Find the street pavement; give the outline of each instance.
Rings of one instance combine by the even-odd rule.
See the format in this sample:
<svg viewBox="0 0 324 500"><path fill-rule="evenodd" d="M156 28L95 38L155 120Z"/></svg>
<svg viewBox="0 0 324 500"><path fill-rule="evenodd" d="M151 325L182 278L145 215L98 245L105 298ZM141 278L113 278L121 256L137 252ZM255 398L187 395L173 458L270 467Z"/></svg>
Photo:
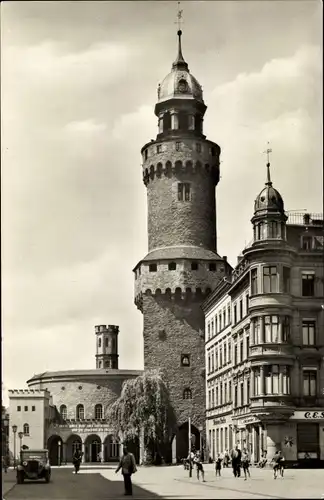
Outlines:
<svg viewBox="0 0 324 500"><path fill-rule="evenodd" d="M204 465L206 482L197 481L195 469L191 479L188 471L184 470L182 466L158 467L138 467L138 471L133 477L133 498L196 499L290 499L305 498L324 499L324 469L287 469L283 478L273 479L272 469L251 469L251 478L246 481L242 478L234 478L231 469L222 469L222 478L215 477L214 465ZM48 484L42 481L36 483L27 482L22 485L16 485L14 471L10 470L7 474L3 474L3 495L5 500L23 499L28 500L36 499L43 500L101 500L124 497L124 492L122 476L115 473L115 466L98 467L91 466L83 467L78 475L73 474L73 469L69 467L52 468L52 481Z"/></svg>

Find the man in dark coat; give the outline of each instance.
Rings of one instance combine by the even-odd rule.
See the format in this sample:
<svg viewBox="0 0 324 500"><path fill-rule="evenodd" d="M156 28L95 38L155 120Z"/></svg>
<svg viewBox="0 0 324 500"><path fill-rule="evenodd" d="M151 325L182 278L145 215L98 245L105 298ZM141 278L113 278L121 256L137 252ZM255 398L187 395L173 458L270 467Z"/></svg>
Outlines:
<svg viewBox="0 0 324 500"><path fill-rule="evenodd" d="M128 451L126 447L123 447L123 455L115 472L116 474L122 468L122 474L124 479L125 495L132 495L132 483L131 478L132 474L137 471L135 459L134 455Z"/></svg>
<svg viewBox="0 0 324 500"><path fill-rule="evenodd" d="M242 457L241 451L238 446L237 444L234 449L231 450L231 458L233 471L234 477L240 477L241 459L241 455Z"/></svg>

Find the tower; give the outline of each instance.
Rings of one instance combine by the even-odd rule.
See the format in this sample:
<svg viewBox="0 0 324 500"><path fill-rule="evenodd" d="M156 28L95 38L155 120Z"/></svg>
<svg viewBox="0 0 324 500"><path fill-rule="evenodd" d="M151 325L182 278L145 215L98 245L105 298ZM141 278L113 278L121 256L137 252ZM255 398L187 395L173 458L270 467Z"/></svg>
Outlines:
<svg viewBox="0 0 324 500"><path fill-rule="evenodd" d="M119 327L114 325L101 325L95 326L96 342L96 368L98 369L107 368L118 369L118 339Z"/></svg>
<svg viewBox="0 0 324 500"><path fill-rule="evenodd" d="M148 254L135 266L135 303L143 315L144 369L160 367L166 371L168 377L170 397L178 422L172 437L172 460L186 456L188 449L188 420L190 416L196 449L200 447L200 437L205 425L204 331L204 318L201 305L206 296L227 273L230 266L216 252L216 221L215 188L219 180L219 165L220 147L214 142L207 140L203 132L203 119L207 108L204 102L202 88L196 79L190 72L182 54L181 41L182 32L178 30L178 54L170 72L158 87L158 101L155 107L155 113L158 118L158 132L156 139L144 145L141 151L143 162L143 181L147 190L148 214Z"/></svg>

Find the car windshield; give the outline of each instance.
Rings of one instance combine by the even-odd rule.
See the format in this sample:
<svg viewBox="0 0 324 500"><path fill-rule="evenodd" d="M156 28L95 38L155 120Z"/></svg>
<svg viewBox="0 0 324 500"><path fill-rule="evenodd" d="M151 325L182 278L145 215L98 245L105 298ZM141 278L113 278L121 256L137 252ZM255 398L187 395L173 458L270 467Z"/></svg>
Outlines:
<svg viewBox="0 0 324 500"><path fill-rule="evenodd" d="M24 451L20 453L23 461L35 459L33 460L40 460L45 461L47 457L47 453L44 451L45 452L38 451L32 452L34 451Z"/></svg>

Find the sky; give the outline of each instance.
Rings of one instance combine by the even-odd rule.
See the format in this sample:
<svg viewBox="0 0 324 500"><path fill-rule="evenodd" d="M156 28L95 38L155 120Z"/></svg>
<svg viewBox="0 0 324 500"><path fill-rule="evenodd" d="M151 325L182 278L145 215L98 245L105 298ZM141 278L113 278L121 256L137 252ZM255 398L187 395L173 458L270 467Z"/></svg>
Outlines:
<svg viewBox="0 0 324 500"><path fill-rule="evenodd" d="M176 2L153 1L119 2L16 2L4 1L1 6L2 206L2 341L4 397L6 403L6 390L26 387L26 380L35 374L49 370L95 368L95 324L119 324L119 368L143 369L142 315L134 306L132 269L147 252L146 189L142 181L140 148L157 135L157 119L154 114L158 84L169 72L177 51ZM234 265L241 250L252 238L251 220L254 200L264 185L266 174L264 151L269 140L271 149L271 173L274 185L283 196L286 210L305 210L322 213L322 5L319 0L302 1L199 1L183 2L183 53L192 73L202 85L207 109L204 122L204 133L221 147L221 178L216 191L217 209L218 253Z"/></svg>

